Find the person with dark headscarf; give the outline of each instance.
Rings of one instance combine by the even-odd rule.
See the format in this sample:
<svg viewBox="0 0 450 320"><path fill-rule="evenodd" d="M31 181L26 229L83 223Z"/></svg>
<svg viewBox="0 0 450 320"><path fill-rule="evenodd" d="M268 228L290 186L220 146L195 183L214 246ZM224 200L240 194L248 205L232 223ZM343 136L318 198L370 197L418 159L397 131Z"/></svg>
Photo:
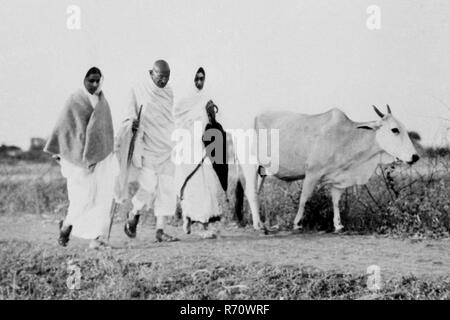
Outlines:
<svg viewBox="0 0 450 320"><path fill-rule="evenodd" d="M180 134L187 133L182 135L175 149L180 156L177 161L176 174L176 190L180 197L183 219L183 227L186 233L191 233L191 222L200 222L204 228L200 235L204 238L215 238L215 233L207 230L209 222L220 219L221 213L218 202L218 190L220 186L220 181L215 169L215 156L214 152L223 150L213 150L212 155L208 147L213 144L211 137L223 140L222 131L209 132L208 129L217 125L215 117L216 107L204 89L206 74L202 67L197 70L194 80L195 87L191 94L178 102L175 107L175 124ZM184 135L190 138L184 140ZM222 164L226 165L222 158Z"/></svg>
<svg viewBox="0 0 450 320"><path fill-rule="evenodd" d="M83 88L79 89L69 97L47 142L44 150L54 156L60 162L62 175L67 179L67 186L69 202L68 212L64 220L60 222L60 236L58 240L60 245L66 246L71 234L77 237L91 240L90 247L97 248L106 244L105 238L108 233L115 178L119 169L116 157L113 153L114 139L113 124L109 105L101 89L103 78L101 71L95 67L91 67L85 75Z"/></svg>

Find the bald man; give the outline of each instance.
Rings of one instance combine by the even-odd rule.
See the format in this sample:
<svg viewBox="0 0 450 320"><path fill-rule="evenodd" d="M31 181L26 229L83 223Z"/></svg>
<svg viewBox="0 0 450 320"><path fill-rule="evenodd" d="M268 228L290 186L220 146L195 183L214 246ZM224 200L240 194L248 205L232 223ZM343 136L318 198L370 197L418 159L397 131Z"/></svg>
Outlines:
<svg viewBox="0 0 450 320"><path fill-rule="evenodd" d="M132 200L133 208L128 214L128 219L124 227L125 234L131 238L135 238L137 233L137 227L142 210L146 208L153 208L157 222L156 240L160 242L167 241L175 241L179 240L165 233L164 229L167 217L175 215L176 206L176 195L174 187L174 174L175 168L171 158L173 146L171 135L174 129L173 108L173 93L168 83L170 76L170 68L167 62L163 60L158 60L154 64L152 69L145 75L144 79L133 88L131 94L123 129L118 138L122 172L126 170L136 170L136 179L139 183L139 188ZM131 169L124 166L129 149L127 145L128 137L133 127L137 132ZM137 121L139 110L142 105L140 121ZM127 190L126 185L123 189Z"/></svg>

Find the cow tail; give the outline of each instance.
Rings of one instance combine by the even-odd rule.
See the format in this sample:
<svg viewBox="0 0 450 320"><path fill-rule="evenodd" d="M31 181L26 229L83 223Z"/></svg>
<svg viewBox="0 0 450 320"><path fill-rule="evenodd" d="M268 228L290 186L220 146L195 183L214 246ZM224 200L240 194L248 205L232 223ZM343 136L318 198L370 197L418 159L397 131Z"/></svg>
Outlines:
<svg viewBox="0 0 450 320"><path fill-rule="evenodd" d="M241 226L243 223L243 217L244 195L244 188L242 182L241 170L241 166L239 162L237 157L236 150L234 150L234 162L236 166L237 172L237 181L235 189L235 195L234 214L234 218Z"/></svg>
<svg viewBox="0 0 450 320"><path fill-rule="evenodd" d="M243 215L244 195L244 189L240 177L238 177L238 178L235 191L235 217L236 221L240 224L242 224L243 220Z"/></svg>

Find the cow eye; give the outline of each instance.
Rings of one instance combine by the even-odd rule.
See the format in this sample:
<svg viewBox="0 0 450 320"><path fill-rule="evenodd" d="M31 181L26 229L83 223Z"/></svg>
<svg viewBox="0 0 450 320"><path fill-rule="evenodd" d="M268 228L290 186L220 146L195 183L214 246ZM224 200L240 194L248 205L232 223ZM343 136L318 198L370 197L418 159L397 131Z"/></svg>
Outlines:
<svg viewBox="0 0 450 320"><path fill-rule="evenodd" d="M398 128L394 128L390 130L395 134L399 134L400 132Z"/></svg>

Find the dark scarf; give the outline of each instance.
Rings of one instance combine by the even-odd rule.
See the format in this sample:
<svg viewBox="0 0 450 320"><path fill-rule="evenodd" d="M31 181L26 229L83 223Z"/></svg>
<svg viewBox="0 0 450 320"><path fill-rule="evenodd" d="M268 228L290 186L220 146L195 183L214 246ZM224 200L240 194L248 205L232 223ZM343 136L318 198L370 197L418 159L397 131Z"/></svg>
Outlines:
<svg viewBox="0 0 450 320"><path fill-rule="evenodd" d="M211 99L206 106L206 112L207 112L209 121L206 125L204 134L202 138L205 147L206 155L210 158L214 170L219 179L221 185L224 191L227 191L228 181L228 175L227 152L227 136L225 131L220 123L216 121L215 115L218 110L218 108ZM216 150L218 144L214 143L214 148L207 147L215 141L215 134L210 134L211 139L209 139L208 134L208 130L216 129L215 133L220 132L222 144L219 146L222 152L221 157L217 156L216 158Z"/></svg>

